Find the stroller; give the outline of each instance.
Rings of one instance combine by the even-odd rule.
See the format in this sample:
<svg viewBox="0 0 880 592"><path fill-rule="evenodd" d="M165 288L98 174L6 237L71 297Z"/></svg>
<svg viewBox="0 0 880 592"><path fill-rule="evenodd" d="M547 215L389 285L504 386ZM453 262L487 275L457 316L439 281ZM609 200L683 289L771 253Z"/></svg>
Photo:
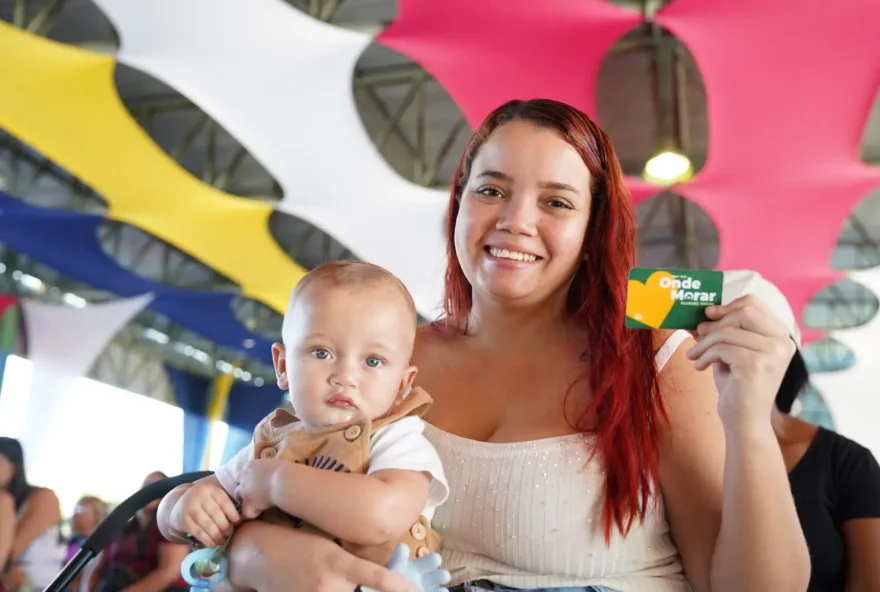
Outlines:
<svg viewBox="0 0 880 592"><path fill-rule="evenodd" d="M213 474L210 470L187 473L150 484L128 498L112 511L88 538L52 582L43 592L63 592L92 559L98 555L110 541L136 513L140 509L151 502L162 498L173 489L182 484L191 483ZM411 561L405 545L400 545L389 563L388 567L402 573L413 582L417 582L424 592L446 592L445 583L449 581L449 572L441 568L439 557L436 553ZM355 592L374 592L365 587L359 586ZM183 566L187 566L196 554L190 554Z"/></svg>
<svg viewBox="0 0 880 592"><path fill-rule="evenodd" d="M72 580L83 570L87 563L99 554L110 541L136 513L140 509L151 502L160 499L173 489L181 484L190 483L211 475L210 471L186 473L151 484L132 495L112 511L86 540L79 549L44 592L61 592L66 589Z"/></svg>

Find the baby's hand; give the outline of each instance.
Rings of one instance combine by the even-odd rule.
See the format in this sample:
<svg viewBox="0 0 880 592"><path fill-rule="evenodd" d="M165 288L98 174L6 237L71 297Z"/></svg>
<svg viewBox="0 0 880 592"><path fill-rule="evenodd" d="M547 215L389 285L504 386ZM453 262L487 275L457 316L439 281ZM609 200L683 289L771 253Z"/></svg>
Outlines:
<svg viewBox="0 0 880 592"><path fill-rule="evenodd" d="M234 525L240 521L240 517L231 498L219 484L211 481L204 481L195 484L184 493L173 507L169 519L169 526L176 531L190 534L206 547L221 546L232 531Z"/></svg>
<svg viewBox="0 0 880 592"><path fill-rule="evenodd" d="M238 487L235 492L235 497L242 501L242 515L246 518L255 518L274 505L271 500L271 492L272 480L276 473L287 462L274 459L256 459L248 462L242 470Z"/></svg>

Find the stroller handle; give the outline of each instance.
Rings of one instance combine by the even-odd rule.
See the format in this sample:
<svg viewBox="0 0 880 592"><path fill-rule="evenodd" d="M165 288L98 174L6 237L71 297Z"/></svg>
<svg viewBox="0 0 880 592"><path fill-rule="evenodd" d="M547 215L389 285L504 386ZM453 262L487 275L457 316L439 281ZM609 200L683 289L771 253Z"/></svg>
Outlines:
<svg viewBox="0 0 880 592"><path fill-rule="evenodd" d="M173 489L182 484L190 483L211 475L212 471L202 471L186 473L150 484L132 495L120 504L103 520L47 588L43 592L62 592L82 570L90 560L100 553L115 535L119 533L124 525L142 508L152 502L162 498Z"/></svg>

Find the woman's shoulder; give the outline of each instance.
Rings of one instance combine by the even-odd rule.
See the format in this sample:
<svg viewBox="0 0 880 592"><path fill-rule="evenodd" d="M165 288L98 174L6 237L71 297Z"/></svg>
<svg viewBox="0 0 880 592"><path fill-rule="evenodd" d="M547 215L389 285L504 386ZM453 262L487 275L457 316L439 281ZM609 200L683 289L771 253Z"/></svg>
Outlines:
<svg viewBox="0 0 880 592"><path fill-rule="evenodd" d="M652 342L655 353L657 352L667 345L675 342L677 345L689 341L693 341L693 338L689 332L683 330L663 329L652 330Z"/></svg>
<svg viewBox="0 0 880 592"><path fill-rule="evenodd" d="M460 333L450 329L443 319L437 320L425 323L417 327L416 336L416 341L423 340L444 341L449 339Z"/></svg>
<svg viewBox="0 0 880 592"><path fill-rule="evenodd" d="M32 487L27 499L27 503L42 508L49 509L53 507L59 507L60 503L58 496L52 489L45 487L40 487L32 486Z"/></svg>
<svg viewBox="0 0 880 592"><path fill-rule="evenodd" d="M413 363L418 366L420 361L434 358L443 351L447 349L455 337L455 334L451 331L441 322L435 322L422 325L417 329L416 334L413 355Z"/></svg>

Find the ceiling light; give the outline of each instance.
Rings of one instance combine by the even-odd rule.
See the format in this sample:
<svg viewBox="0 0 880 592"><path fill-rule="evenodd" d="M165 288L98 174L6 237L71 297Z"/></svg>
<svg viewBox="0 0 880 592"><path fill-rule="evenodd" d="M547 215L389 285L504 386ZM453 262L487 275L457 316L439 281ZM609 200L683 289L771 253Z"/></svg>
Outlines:
<svg viewBox="0 0 880 592"><path fill-rule="evenodd" d="M667 149L656 153L645 165L643 176L649 182L662 185L671 185L685 181L692 177L693 173L692 163L688 157L675 150Z"/></svg>

